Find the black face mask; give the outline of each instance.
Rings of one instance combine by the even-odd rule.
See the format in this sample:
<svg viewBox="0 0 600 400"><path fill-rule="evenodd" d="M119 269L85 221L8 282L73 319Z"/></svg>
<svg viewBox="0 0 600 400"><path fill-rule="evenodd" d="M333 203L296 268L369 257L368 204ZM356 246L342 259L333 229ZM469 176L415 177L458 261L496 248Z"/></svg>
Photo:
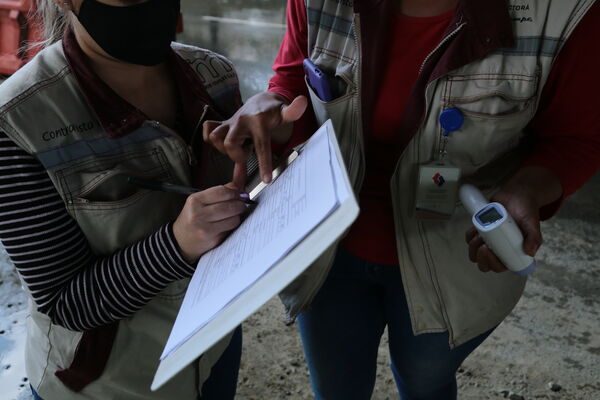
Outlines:
<svg viewBox="0 0 600 400"><path fill-rule="evenodd" d="M136 5L121 7L107 5L94 0L84 0L79 11L78 18L80 22L90 35L103 50L111 56L119 60L138 65L153 66L165 61L168 55L171 41L175 39L177 21L180 10L180 0L152 0Z"/></svg>

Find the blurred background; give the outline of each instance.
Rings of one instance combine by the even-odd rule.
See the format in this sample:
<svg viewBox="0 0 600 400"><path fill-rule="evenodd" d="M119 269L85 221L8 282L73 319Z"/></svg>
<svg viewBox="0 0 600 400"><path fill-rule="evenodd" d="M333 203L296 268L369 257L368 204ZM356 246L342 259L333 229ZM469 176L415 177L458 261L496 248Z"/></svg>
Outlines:
<svg viewBox="0 0 600 400"><path fill-rule="evenodd" d="M215 1L193 0L182 0L182 11L184 15L184 32L178 36L178 40L182 42L213 50L229 58L235 65L239 75L242 94L244 100L253 94L266 89L268 80L271 75L271 66L275 57L285 30L285 18L286 0L227 0Z"/></svg>
<svg viewBox="0 0 600 400"><path fill-rule="evenodd" d="M525 294L516 309L463 365L458 374L459 398L468 400L499 399L600 400L600 206L600 173L596 175L584 188L567 200L557 216L542 225L546 242L538 255L539 269L529 281ZM266 89L273 62L285 30L285 0L182 0L184 31L177 39L182 42L210 49L226 56L235 64L240 80L243 99ZM244 323L244 349L237 398L242 400L311 399L312 395L301 346L295 326L284 326L281 303L275 297ZM0 399L30 400L23 360L27 299L22 291L13 266L0 247ZM25 11L29 0L0 0L0 74L8 74L2 67L15 68L19 60L6 51L13 46L14 23L23 23L23 18L11 19L7 7L20 3ZM388 366L387 339L384 334L380 348L376 387L373 399L398 399L395 386ZM17 26L20 35L28 34Z"/></svg>

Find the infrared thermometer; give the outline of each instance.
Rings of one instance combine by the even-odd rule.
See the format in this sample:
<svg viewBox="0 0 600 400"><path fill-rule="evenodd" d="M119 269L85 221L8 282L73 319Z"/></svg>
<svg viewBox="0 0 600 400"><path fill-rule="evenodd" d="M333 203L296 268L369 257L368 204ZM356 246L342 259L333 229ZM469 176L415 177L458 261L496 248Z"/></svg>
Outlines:
<svg viewBox="0 0 600 400"><path fill-rule="evenodd" d="M475 186L468 184L463 184L459 190L459 197L466 209L472 216L472 222L487 245L509 270L524 276L531 274L536 269L536 260L523 252L523 236L518 226L502 204L495 202L489 202Z"/></svg>

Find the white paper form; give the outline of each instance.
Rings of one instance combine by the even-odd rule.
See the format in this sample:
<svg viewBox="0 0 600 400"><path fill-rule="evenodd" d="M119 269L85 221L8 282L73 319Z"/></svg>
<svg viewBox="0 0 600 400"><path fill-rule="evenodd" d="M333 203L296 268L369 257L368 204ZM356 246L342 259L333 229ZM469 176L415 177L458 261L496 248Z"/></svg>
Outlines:
<svg viewBox="0 0 600 400"><path fill-rule="evenodd" d="M333 173L339 173L339 166L333 171L327 127L322 127L311 138L298 157L282 174L277 180L262 191L259 203L253 212L243 223L223 244L204 255L200 260L161 358L163 359L183 342L204 326L222 309L256 281L281 259L329 215L339 205Z"/></svg>

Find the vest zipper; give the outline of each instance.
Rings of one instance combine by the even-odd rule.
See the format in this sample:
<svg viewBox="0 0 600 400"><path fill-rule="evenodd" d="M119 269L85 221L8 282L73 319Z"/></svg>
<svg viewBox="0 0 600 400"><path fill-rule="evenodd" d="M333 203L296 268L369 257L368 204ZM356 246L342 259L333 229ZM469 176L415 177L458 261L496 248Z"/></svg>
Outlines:
<svg viewBox="0 0 600 400"><path fill-rule="evenodd" d="M425 263L430 280L436 295L442 317L450 333L452 332L452 327L449 320L437 278L437 275L433 269L429 264L431 260L431 254L429 254ZM462 16L460 20L457 24L457 27L440 41L436 47L429 53L422 63L419 72L420 76L425 66L432 56L460 31L466 24L466 22L462 22ZM426 247L423 236L425 234L423 225L421 222L417 222L417 231L423 246ZM421 163L421 161L417 151L416 158L417 165ZM440 144L438 139L436 151L439 151ZM425 109L426 111L430 105L426 104ZM429 86L429 83L425 89L426 91ZM426 98L426 103L428 103L428 99Z"/></svg>
<svg viewBox="0 0 600 400"><path fill-rule="evenodd" d="M426 64L429 60L439 49L459 32L467 23L462 21L462 17L461 15L459 22L456 23L457 27L445 37L438 44L427 56L422 63L419 72L420 76ZM441 131L434 149L436 155L438 154L441 148L441 141L443 136ZM429 106L429 100L430 99L426 98L425 110L427 110ZM420 158L417 153L417 163L420 164L421 162ZM429 86L429 84L425 88L425 92ZM422 120L421 124L424 122Z"/></svg>
<svg viewBox="0 0 600 400"><path fill-rule="evenodd" d="M361 60L362 56L362 50L360 46L359 38L361 37L360 14L356 13L354 19L355 32L354 39L355 45L357 52L358 59L357 84L356 88L357 92L357 98L362 100L362 64ZM357 173L357 184L360 183L357 187L362 187L364 176L365 169L366 171L364 149L364 129L361 100L360 102L359 100L356 112L359 118L358 124L361 129L361 134L356 139L360 149L360 153L359 155L362 167ZM352 162L355 154L353 150L351 160Z"/></svg>
<svg viewBox="0 0 600 400"><path fill-rule="evenodd" d="M457 27L442 39L434 49L426 56L421 65L419 71L419 76L421 75L425 66L432 56L437 52L467 24L461 20L457 23ZM443 304L439 286L433 277L431 269L428 264L429 259L426 263L426 267L438 301L442 315L447 326L451 329ZM399 205L394 207L394 216L399 212L395 209L401 207ZM418 153L416 161L418 165L421 162ZM400 269L402 275L402 262L400 262ZM397 168L401 161L399 159L397 163ZM423 228L418 227L419 231ZM426 90L429 85L427 85L425 89ZM408 311L412 313L412 309ZM396 230L395 228L396 235L398 235ZM400 259L400 254L397 255ZM425 108L427 111L427 104Z"/></svg>
<svg viewBox="0 0 600 400"><path fill-rule="evenodd" d="M186 145L186 150L188 158L188 164L192 167L196 166L197 164L197 160L195 155L194 154L193 149L191 145Z"/></svg>
<svg viewBox="0 0 600 400"><path fill-rule="evenodd" d="M193 152L191 145L187 144L177 133L170 128L165 125L161 124L160 121L152 120L148 122L156 129L159 129L165 131L171 135L185 147L189 166L194 166L197 164L197 160Z"/></svg>
<svg viewBox="0 0 600 400"><path fill-rule="evenodd" d="M459 24L456 29L451 32L439 42L437 46L428 54L421 65L420 69L419 70L419 74L420 76L422 72L424 68L424 67L431 57L446 43L460 31L466 24L466 22L459 22L456 24ZM462 21L462 17L461 16L461 21Z"/></svg>
<svg viewBox="0 0 600 400"><path fill-rule="evenodd" d="M209 110L209 105L205 105L203 109L203 111L197 123L193 133L192 134L190 141L190 143L194 143L194 141L197 135L201 128L203 122Z"/></svg>

